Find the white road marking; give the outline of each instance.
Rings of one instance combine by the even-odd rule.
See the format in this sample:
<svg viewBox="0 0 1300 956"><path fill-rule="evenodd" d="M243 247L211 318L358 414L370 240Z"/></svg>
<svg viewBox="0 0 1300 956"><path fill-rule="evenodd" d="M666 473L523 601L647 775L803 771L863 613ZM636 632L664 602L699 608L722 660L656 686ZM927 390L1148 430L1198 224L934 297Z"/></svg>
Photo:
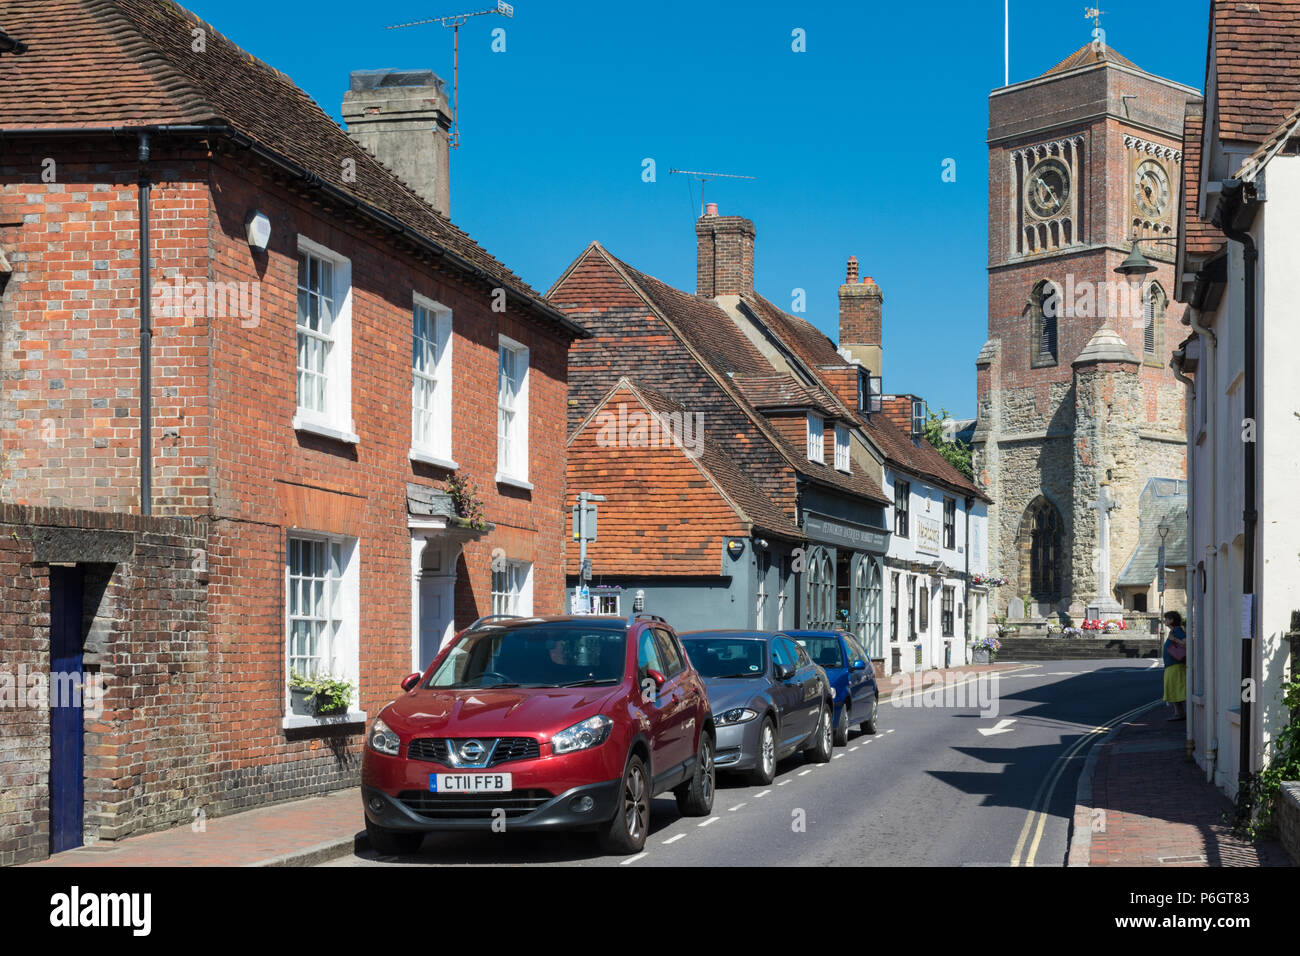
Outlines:
<svg viewBox="0 0 1300 956"><path fill-rule="evenodd" d="M833 755L833 759L839 759L843 757L845 753L841 752Z"/></svg>
<svg viewBox="0 0 1300 956"><path fill-rule="evenodd" d="M995 726L991 728L978 728L979 732L985 736L996 735L1013 731L1011 725L1016 721L1014 717L1009 719L1000 719Z"/></svg>
<svg viewBox="0 0 1300 956"><path fill-rule="evenodd" d="M679 840L684 838L685 834L678 834L668 839L661 842L665 845L669 845Z"/></svg>
<svg viewBox="0 0 1300 956"><path fill-rule="evenodd" d="M894 733L896 728L890 728L886 730L886 734L890 734Z"/></svg>
<svg viewBox="0 0 1300 956"><path fill-rule="evenodd" d="M770 789L766 789L755 796L755 799L760 798L770 793L771 791Z"/></svg>
<svg viewBox="0 0 1300 956"><path fill-rule="evenodd" d="M747 804L743 802L730 808L728 812L734 812L740 809Z"/></svg>
<svg viewBox="0 0 1300 956"><path fill-rule="evenodd" d="M812 768L808 768L798 773L798 776L802 777L812 772Z"/></svg>
<svg viewBox="0 0 1300 956"><path fill-rule="evenodd" d="M849 748L849 752L856 752L860 745L855 745Z"/></svg>
<svg viewBox="0 0 1300 956"><path fill-rule="evenodd" d="M779 786L783 786L791 782L790 778L785 780L781 781L776 785Z"/></svg>
<svg viewBox="0 0 1300 956"><path fill-rule="evenodd" d="M628 858L620 862L620 865L628 865L638 861L648 855L645 851L634 856Z"/></svg>
<svg viewBox="0 0 1300 956"><path fill-rule="evenodd" d="M701 828L705 827L715 822L721 817L715 816L696 825Z"/></svg>

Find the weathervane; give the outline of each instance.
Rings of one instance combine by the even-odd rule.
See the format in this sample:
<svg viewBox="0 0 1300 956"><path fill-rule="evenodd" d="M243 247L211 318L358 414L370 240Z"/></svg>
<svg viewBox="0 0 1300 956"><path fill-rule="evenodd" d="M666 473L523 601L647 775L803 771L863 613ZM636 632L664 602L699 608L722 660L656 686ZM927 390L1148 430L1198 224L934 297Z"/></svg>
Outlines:
<svg viewBox="0 0 1300 956"><path fill-rule="evenodd" d="M458 148L459 140L459 131L457 119L459 47L459 28L470 18L483 15L499 14L512 19L514 10L513 5L503 0L498 0L494 8L470 13L428 18L389 26L385 29L396 29L432 23L439 23L445 27L453 29L454 39L453 89L452 112L452 126L449 145L453 148Z"/></svg>
<svg viewBox="0 0 1300 956"><path fill-rule="evenodd" d="M1106 47L1105 32L1101 25L1101 19L1105 12L1098 7L1085 8L1085 17L1093 20L1094 26L1092 33L1094 51L1104 56Z"/></svg>

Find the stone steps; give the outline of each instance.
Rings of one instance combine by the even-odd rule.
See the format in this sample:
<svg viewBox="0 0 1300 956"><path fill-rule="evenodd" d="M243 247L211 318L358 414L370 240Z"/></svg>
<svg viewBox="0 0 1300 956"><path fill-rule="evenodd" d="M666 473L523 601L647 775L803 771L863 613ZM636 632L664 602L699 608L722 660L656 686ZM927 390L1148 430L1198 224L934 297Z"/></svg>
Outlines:
<svg viewBox="0 0 1300 956"><path fill-rule="evenodd" d="M1069 638L1038 636L1018 636L1001 638L1002 648L997 657L998 662L1020 661L1131 658L1159 658L1162 642L1159 638L1134 635L1130 632L1096 637Z"/></svg>

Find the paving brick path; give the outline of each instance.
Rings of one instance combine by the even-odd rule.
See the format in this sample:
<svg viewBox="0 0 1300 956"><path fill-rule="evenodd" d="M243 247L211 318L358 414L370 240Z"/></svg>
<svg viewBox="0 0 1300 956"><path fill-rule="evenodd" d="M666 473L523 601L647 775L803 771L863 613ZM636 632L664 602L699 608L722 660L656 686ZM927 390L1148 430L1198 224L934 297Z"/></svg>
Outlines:
<svg viewBox="0 0 1300 956"><path fill-rule="evenodd" d="M1270 842L1254 844L1233 836L1224 816L1232 811L1231 801L1205 779L1204 773L1185 752L1185 723L1168 721L1171 711L1163 704L1141 715L1101 743L1091 767L1085 767L1084 774L1091 772L1091 805L1077 808L1071 852L1071 865L1110 866L1290 866L1291 862L1281 844ZM1082 860L1078 851L1082 827L1089 828ZM1087 790L1087 781L1082 781L1081 794Z"/></svg>

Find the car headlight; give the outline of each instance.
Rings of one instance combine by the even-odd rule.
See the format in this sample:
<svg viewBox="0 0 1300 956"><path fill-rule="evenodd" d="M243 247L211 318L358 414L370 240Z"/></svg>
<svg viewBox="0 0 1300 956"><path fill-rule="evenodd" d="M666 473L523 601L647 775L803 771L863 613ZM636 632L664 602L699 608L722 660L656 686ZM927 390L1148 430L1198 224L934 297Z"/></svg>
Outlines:
<svg viewBox="0 0 1300 956"><path fill-rule="evenodd" d="M551 738L552 750L554 754L563 754L591 748L603 743L609 736L613 726L613 720L603 715L596 715L560 731Z"/></svg>
<svg viewBox="0 0 1300 956"><path fill-rule="evenodd" d="M745 722L753 719L757 716L757 712L751 709L742 707L730 709L714 716L715 722L718 726L726 726Z"/></svg>
<svg viewBox="0 0 1300 956"><path fill-rule="evenodd" d="M394 756L398 754L400 743L399 737L381 719L375 718L367 738L368 745L375 751Z"/></svg>

